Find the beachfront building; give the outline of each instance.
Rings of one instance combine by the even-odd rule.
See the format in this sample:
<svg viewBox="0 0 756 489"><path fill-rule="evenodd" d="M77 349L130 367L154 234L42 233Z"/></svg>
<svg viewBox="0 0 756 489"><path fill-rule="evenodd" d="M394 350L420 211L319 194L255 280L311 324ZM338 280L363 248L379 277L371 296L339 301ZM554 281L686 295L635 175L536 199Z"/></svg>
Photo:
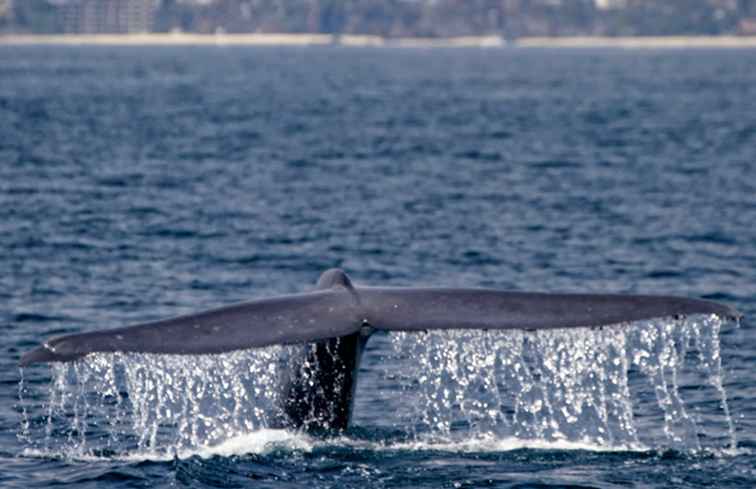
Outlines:
<svg viewBox="0 0 756 489"><path fill-rule="evenodd" d="M626 3L625 0L595 0L594 5L599 11L604 10L621 9L626 7Z"/></svg>
<svg viewBox="0 0 756 489"><path fill-rule="evenodd" d="M143 33L152 31L154 23L158 0L70 0L59 5L64 33L89 34L120 33Z"/></svg>
<svg viewBox="0 0 756 489"><path fill-rule="evenodd" d="M12 0L0 0L0 19L9 19L12 14Z"/></svg>
<svg viewBox="0 0 756 489"><path fill-rule="evenodd" d="M14 24L13 19L13 7L12 0L0 0L0 34L11 32Z"/></svg>

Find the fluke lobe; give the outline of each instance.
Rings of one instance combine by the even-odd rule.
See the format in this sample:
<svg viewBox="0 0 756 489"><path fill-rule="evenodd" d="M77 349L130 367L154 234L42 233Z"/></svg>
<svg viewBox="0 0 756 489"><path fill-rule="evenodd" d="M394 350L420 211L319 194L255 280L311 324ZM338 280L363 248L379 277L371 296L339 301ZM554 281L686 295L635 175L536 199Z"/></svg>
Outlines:
<svg viewBox="0 0 756 489"><path fill-rule="evenodd" d="M660 317L699 314L713 314L723 318L740 318L739 313L730 307L710 301L669 296L596 294L555 294L500 291L491 289L375 287L355 286L341 269L331 269L324 272L312 292L254 300L194 314L121 328L56 337L22 356L19 365L24 366L39 362L72 361L94 352L135 352L161 354L212 354L277 344L312 343L283 385L283 408L288 426L310 430L344 430L348 425L361 354L370 335L376 330L417 332L433 329L528 330L602 326Z"/></svg>

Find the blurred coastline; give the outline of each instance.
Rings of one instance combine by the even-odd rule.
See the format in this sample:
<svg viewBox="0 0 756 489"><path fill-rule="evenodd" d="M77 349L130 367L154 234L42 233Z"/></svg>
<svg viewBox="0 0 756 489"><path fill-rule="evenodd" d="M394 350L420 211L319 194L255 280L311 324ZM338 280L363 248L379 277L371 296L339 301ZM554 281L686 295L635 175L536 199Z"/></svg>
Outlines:
<svg viewBox="0 0 756 489"><path fill-rule="evenodd" d="M400 47L419 48L442 47L469 47L496 48L501 47L590 48L756 48L756 36L629 36L625 37L593 36L524 37L513 40L507 40L499 36L419 37L390 38L368 35L300 34L282 33L214 34L170 33L140 33L136 34L67 34L45 35L15 34L0 35L0 45L202 45L297 46L328 45L354 47Z"/></svg>

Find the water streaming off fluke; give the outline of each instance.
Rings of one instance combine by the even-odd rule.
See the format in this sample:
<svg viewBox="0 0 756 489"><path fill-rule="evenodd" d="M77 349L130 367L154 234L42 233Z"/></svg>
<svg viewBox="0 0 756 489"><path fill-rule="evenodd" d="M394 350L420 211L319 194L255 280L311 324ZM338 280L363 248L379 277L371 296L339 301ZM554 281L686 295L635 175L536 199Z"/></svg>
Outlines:
<svg viewBox="0 0 756 489"><path fill-rule="evenodd" d="M706 448L734 448L736 441L723 384L719 344L720 318L698 316L684 319L657 320L592 329L492 332L429 332L423 335L398 334L393 339L396 358L402 361L384 363L396 366L388 371L404 388L402 416L418 437L447 438L496 436L535 440L581 442L605 447L697 449ZM716 426L715 430L703 430L703 417ZM399 367L403 362L411 363L413 368Z"/></svg>
<svg viewBox="0 0 756 489"><path fill-rule="evenodd" d="M406 432L409 446L467 446L472 439L485 440L488 447L492 440L524 440L523 446L591 446L603 449L675 449L687 451L736 447L736 440L723 385L719 343L721 320L712 315L667 319L589 329L538 331L443 331L394 334L379 366L362 372L357 396L393 396L390 402L398 410L384 413L395 427ZM54 364L48 393L35 393L21 383L19 405L22 416L18 437L34 452L79 457L147 453L168 457L204 447L221 446L227 441L276 427L281 417L279 390L294 360L301 357L306 345L249 350L220 355L188 356L133 354L94 354L74 363ZM394 385L385 393L378 385Z"/></svg>
<svg viewBox="0 0 756 489"><path fill-rule="evenodd" d="M171 455L187 449L217 444L241 434L268 428L280 414L278 397L284 361L304 347L269 347L253 351L242 351L221 355L187 356L139 354L94 354L76 362L51 364L52 374L48 395L43 404L24 408L25 417L37 413L36 418L23 420L20 437L33 447L50 453L63 451L74 457L117 451L149 451L158 455Z"/></svg>

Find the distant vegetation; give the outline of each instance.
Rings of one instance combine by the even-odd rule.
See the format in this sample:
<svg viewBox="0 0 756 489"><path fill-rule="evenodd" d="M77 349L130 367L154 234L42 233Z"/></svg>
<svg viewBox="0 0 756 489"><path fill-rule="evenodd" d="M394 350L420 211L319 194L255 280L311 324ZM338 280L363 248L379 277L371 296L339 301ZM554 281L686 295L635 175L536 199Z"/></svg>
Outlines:
<svg viewBox="0 0 756 489"><path fill-rule="evenodd" d="M222 31L232 33L261 32L359 34L369 34L389 37L412 36L442 37L472 35L500 35L504 37L586 35L632 36L637 35L756 34L756 0L0 0L0 31L40 33L73 32L81 29L76 17L87 2L97 2L101 5L128 5L132 8L150 7L149 22L139 29L160 32L176 31L211 33Z"/></svg>

